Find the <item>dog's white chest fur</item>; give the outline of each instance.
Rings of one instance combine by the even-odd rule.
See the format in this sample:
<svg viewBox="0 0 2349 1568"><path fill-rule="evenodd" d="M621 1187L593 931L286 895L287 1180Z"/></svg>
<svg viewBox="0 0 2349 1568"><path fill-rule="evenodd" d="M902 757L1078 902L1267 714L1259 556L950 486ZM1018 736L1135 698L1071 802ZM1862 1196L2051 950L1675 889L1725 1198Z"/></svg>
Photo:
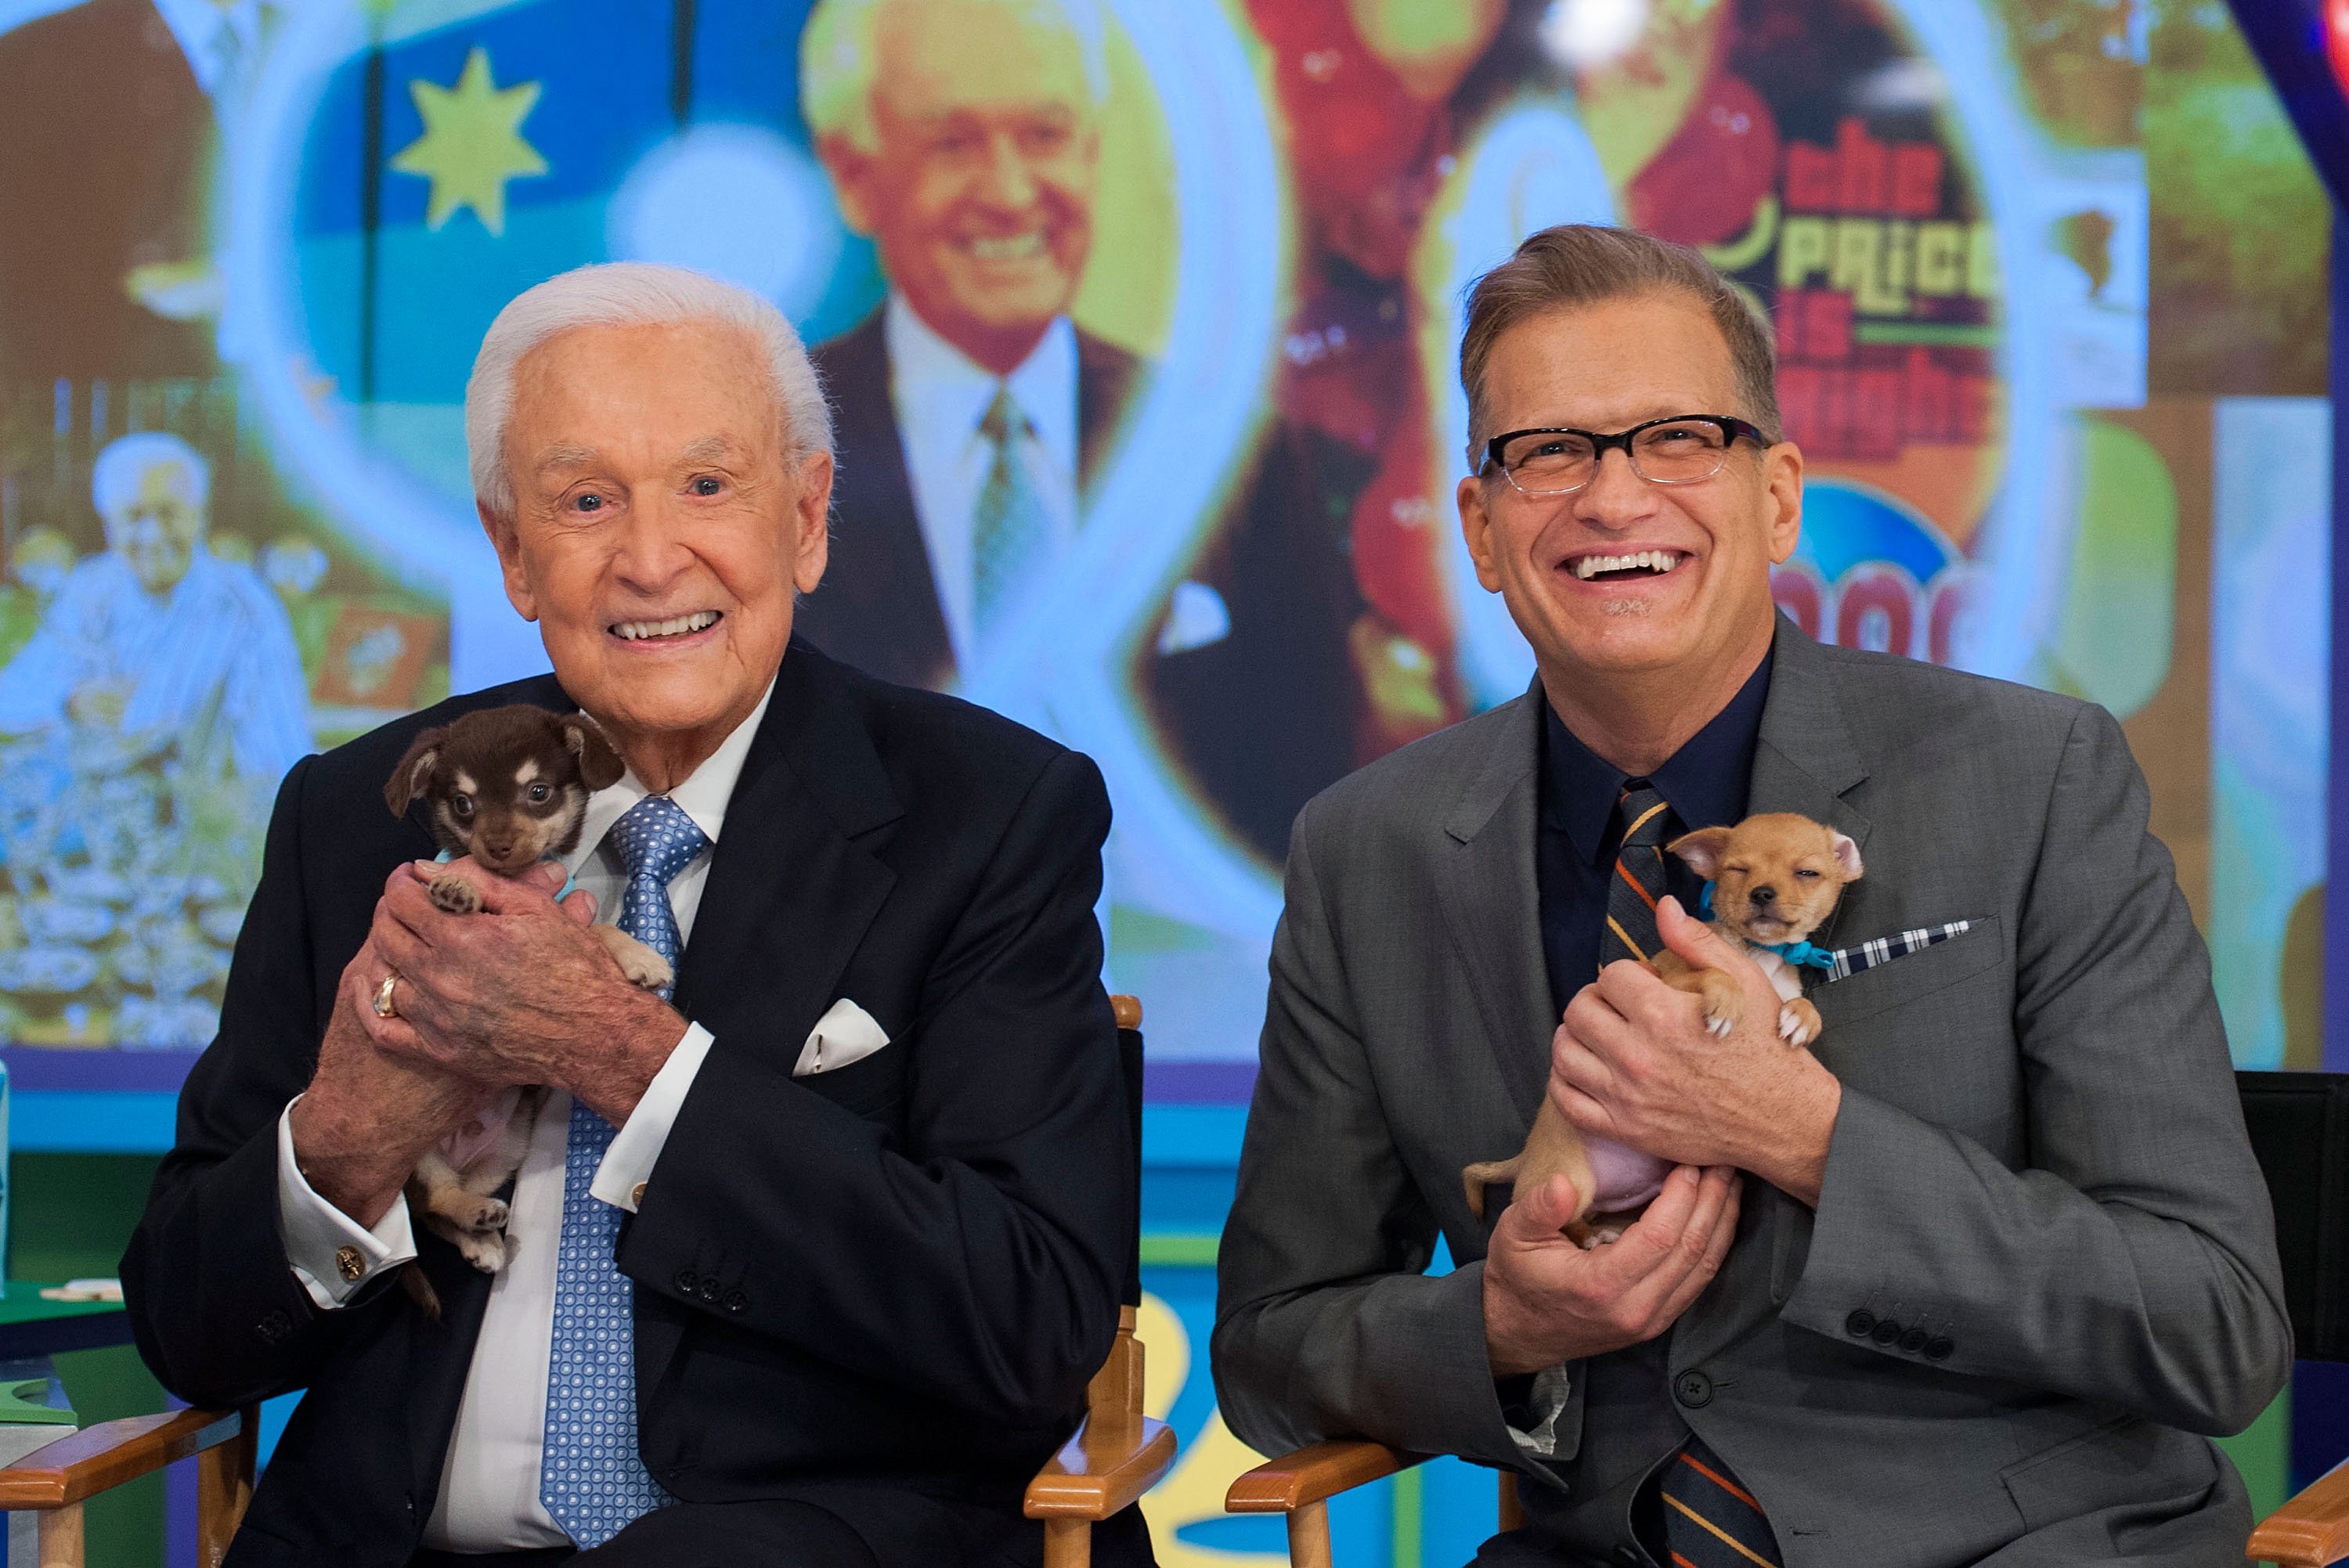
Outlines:
<svg viewBox="0 0 2349 1568"><path fill-rule="evenodd" d="M1802 990L1799 971L1779 954L1765 948L1746 944L1745 950L1770 980L1782 1001L1791 1001L1801 997Z"/></svg>

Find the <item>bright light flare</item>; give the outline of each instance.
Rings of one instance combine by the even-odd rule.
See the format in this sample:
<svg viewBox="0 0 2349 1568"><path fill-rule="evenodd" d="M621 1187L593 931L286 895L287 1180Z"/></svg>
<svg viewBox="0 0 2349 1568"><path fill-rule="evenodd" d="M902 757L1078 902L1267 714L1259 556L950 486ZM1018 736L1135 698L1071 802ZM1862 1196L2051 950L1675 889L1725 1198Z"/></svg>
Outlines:
<svg viewBox="0 0 2349 1568"><path fill-rule="evenodd" d="M1561 63L1575 69L1589 69L1608 66L1632 47L1644 31L1651 10L1651 0L1553 0L1539 28L1544 46ZM2349 4L2349 0L2334 0L2335 5Z"/></svg>

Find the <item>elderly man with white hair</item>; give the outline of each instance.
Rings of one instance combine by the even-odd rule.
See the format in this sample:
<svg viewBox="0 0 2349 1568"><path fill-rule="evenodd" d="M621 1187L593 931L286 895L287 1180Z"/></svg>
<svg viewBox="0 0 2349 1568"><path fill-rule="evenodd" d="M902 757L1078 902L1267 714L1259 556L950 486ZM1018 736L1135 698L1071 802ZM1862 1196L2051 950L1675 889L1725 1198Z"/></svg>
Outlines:
<svg viewBox="0 0 2349 1568"><path fill-rule="evenodd" d="M1037 1563L1041 1529L1019 1516L1023 1480L1072 1429L1112 1335L1133 1238L1131 1137L1092 911L1110 810L1088 760L969 705L870 680L792 638L794 603L824 572L833 458L822 390L791 325L765 301L688 272L630 263L579 269L522 294L492 324L467 393L478 506L517 611L539 624L554 675L454 699L297 767L284 787L216 1040L187 1081L179 1130L122 1271L140 1347L166 1386L193 1401L228 1405L305 1389L230 1553L228 1564L442 1568L460 1563L937 1568ZM617 747L626 776L590 797L577 849L516 883L482 877L483 912L450 916L429 899L423 819L383 810L383 783L418 731L514 701L587 714ZM413 1222L400 1188L419 1157L506 1087L550 1088L509 1197L512 1263L492 1278ZM584 924L595 906L677 961L673 995L632 988ZM1148 1563L1147 1533L1132 1514L1098 1538L1102 1562ZM390 1276L419 1268L442 1304L430 1316Z"/></svg>
<svg viewBox="0 0 2349 1568"><path fill-rule="evenodd" d="M103 450L93 466L92 498L105 527L108 550L76 565L67 576L35 634L0 673L0 734L39 733L69 724L119 734L134 755L176 744L183 755L221 758L243 778L271 785L312 748L300 657L285 609L252 567L215 558L205 546L211 484L208 465L187 443L165 432L121 436Z"/></svg>

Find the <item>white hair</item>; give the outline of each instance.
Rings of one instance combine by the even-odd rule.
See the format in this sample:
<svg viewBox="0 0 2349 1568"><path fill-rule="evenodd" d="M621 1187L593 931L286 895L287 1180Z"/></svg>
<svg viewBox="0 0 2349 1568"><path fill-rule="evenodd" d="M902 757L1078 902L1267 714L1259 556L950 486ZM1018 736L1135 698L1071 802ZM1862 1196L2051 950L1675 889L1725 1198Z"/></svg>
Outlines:
<svg viewBox="0 0 2349 1568"><path fill-rule="evenodd" d="M192 447L178 437L165 432L140 432L122 436L106 447L94 462L91 478L92 500L102 518L111 518L136 500L145 474L160 465L177 464L189 473L194 507L202 511L209 498L210 467Z"/></svg>
<svg viewBox="0 0 2349 1568"><path fill-rule="evenodd" d="M861 150L871 151L878 145L869 94L877 70L879 18L891 6L918 4L923 0L818 0L801 34L801 97L803 118L817 139L841 134ZM1092 103L1097 108L1108 100L1110 87L1103 19L1096 0L980 0L1038 17L1056 17L1079 43Z"/></svg>
<svg viewBox="0 0 2349 1568"><path fill-rule="evenodd" d="M518 295L499 313L484 337L466 387L465 423L471 475L477 497L496 516L512 517L515 504L512 478L505 461L503 439L513 405L517 367L529 352L566 331L591 326L668 325L706 323L739 328L751 338L767 364L787 460L833 451L831 413L816 372L796 331L774 304L750 290L679 266L644 263L612 263L583 266L550 278Z"/></svg>

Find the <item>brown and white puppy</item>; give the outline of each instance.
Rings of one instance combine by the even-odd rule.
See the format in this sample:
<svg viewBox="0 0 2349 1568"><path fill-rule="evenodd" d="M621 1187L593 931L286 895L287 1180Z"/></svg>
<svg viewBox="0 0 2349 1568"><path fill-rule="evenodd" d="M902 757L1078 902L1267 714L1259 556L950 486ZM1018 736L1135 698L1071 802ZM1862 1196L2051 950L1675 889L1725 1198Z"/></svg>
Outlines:
<svg viewBox="0 0 2349 1568"><path fill-rule="evenodd" d="M443 849L500 876L512 877L577 847L589 795L620 779L625 765L602 731L584 714L560 716L526 704L475 711L418 735L386 784L386 805L402 816L417 799L426 801L431 833ZM433 1231L451 1242L477 1269L496 1274L511 1259L507 1204L495 1196L520 1167L545 1094L542 1088L509 1088L421 1160L407 1188L411 1204ZM652 990L671 984L671 967L657 952L609 924L594 926L630 982ZM429 885L435 904L451 913L474 913L481 903L475 887L455 872L443 872ZM412 1269L406 1279L410 1294L437 1312L429 1284Z"/></svg>
<svg viewBox="0 0 2349 1568"><path fill-rule="evenodd" d="M1781 999L1778 1034L1792 1046L1806 1047L1819 1037L1821 1016L1802 993L1799 970L1773 949L1806 941L1833 913L1845 886L1862 876L1863 865L1855 841L1823 824L1793 813L1752 816L1734 827L1712 827L1683 835L1667 847L1713 884L1713 911L1717 933L1760 965ZM1470 1164L1463 1171L1470 1212L1482 1220L1486 1184L1507 1181L1525 1191L1554 1175L1565 1174L1578 1195L1578 1208L1565 1233L1585 1248L1613 1241L1661 1191L1671 1163L1578 1131L1545 1095L1524 1148L1510 1160ZM1700 998L1709 1032L1724 1037L1742 1021L1745 999L1734 977L1716 970L1697 969L1667 948L1650 965L1667 984Z"/></svg>

